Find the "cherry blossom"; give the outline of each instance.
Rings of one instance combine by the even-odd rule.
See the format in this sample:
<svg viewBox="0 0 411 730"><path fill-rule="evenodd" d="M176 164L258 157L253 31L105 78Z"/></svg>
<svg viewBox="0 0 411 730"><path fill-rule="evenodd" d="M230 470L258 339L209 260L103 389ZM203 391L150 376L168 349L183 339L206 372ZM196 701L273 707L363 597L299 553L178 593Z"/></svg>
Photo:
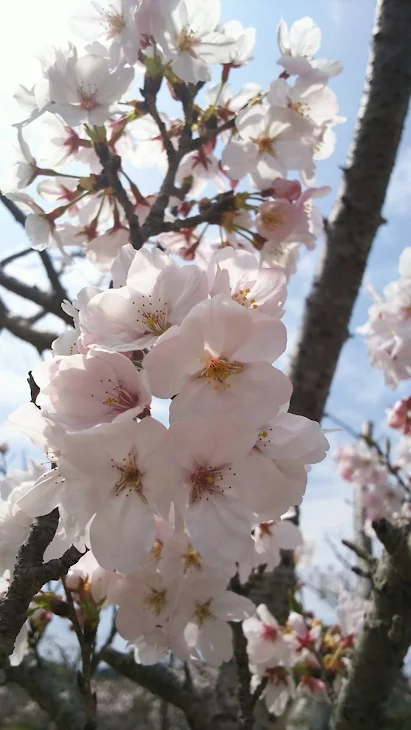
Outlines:
<svg viewBox="0 0 411 730"><path fill-rule="evenodd" d="M340 62L336 61L312 60L319 49L321 41L321 30L310 17L304 17L294 22L290 29L282 19L277 30L277 38L281 56L278 62L290 75L296 75L309 76L322 79L337 75L343 70Z"/></svg>
<svg viewBox="0 0 411 730"><path fill-rule="evenodd" d="M274 108L265 103L242 111L236 118L235 123L239 138L229 142L222 155L222 165L232 178L238 180L242 178L248 173L253 184L260 189L269 188L275 178L285 176L288 169L309 170L313 167L312 156L312 123L288 109Z"/></svg>
<svg viewBox="0 0 411 730"><path fill-rule="evenodd" d="M211 295L222 294L228 294L236 302L248 309L277 317L281 317L283 313L282 307L286 298L286 281L284 273L280 269L274 268L259 269L256 257L248 252L242 251L235 252L229 248L225 248L214 255L210 262L208 273Z"/></svg>
<svg viewBox="0 0 411 730"><path fill-rule="evenodd" d="M60 57L47 71L45 77L48 84L47 94L49 101L48 110L61 116L68 125L76 126L84 122L94 125L103 124L108 118L113 110L113 106L127 91L134 77L134 72L132 68L121 67L114 71L110 69L110 64L106 59L91 54L79 57L73 48L71 53L65 57L62 53Z"/></svg>
<svg viewBox="0 0 411 730"><path fill-rule="evenodd" d="M235 39L230 38L223 32L217 28L220 17L220 0L210 0L206 6L199 0L181 0L163 20L163 31L156 34L156 39L164 54L166 61L170 63L175 74L183 81L194 84L200 81L208 81L212 78L208 64L229 63L231 50L235 44Z"/></svg>
<svg viewBox="0 0 411 730"><path fill-rule="evenodd" d="M69 430L83 430L101 423L121 421L125 419L133 419L150 406L151 397L143 385L141 378L135 367L129 359L121 354L93 346L85 355L77 354L59 357L50 362L44 362L33 371L33 378L41 390L36 402L45 417Z"/></svg>
<svg viewBox="0 0 411 730"><path fill-rule="evenodd" d="M194 406L197 414L210 415L228 410L240 417L246 417L252 427L256 422L256 415L263 413L274 415L290 395L291 384L283 374L269 364L283 352L285 345L285 332L281 322L261 314L258 319L253 316L254 312L239 306L231 299L218 295L197 305L184 320L178 331L170 331L144 359L143 365L146 371L153 394L165 398L175 396L170 411L170 417L172 421L191 413Z"/></svg>
<svg viewBox="0 0 411 730"><path fill-rule="evenodd" d="M156 249L143 249L137 252L129 269L125 286L118 289L111 289L98 294L90 300L84 308L80 308L79 325L83 342L86 346L96 344L123 352L151 346L171 327L180 323L192 307L207 296L207 276L196 266L180 267L166 254Z"/></svg>
<svg viewBox="0 0 411 730"><path fill-rule="evenodd" d="M86 2L80 0L72 10L71 23L72 29L87 40L100 41L109 49L110 58L114 66L124 61L132 64L136 63L140 41L137 20L138 0L105 0L101 3L90 0Z"/></svg>
<svg viewBox="0 0 411 730"><path fill-rule="evenodd" d="M242 625L243 632L247 640L247 652L250 664L254 666L262 664L266 666L284 663L285 665L289 664L290 656L290 650L288 645L285 641L279 624L269 611L266 605L262 604L256 608L257 616L253 616L245 620Z"/></svg>

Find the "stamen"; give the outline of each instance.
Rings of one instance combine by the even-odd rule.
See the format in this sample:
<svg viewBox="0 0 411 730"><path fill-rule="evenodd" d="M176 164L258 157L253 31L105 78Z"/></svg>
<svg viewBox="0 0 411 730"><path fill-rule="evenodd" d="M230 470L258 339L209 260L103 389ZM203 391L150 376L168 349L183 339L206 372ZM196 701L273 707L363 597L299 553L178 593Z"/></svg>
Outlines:
<svg viewBox="0 0 411 730"><path fill-rule="evenodd" d="M215 358L210 353L206 353L206 366L201 372L198 377L207 379L209 385L210 384L214 383L214 389L217 390L222 386L225 388L230 388L231 384L227 382L231 376L241 373L244 368L244 364L237 361L230 362L225 358Z"/></svg>

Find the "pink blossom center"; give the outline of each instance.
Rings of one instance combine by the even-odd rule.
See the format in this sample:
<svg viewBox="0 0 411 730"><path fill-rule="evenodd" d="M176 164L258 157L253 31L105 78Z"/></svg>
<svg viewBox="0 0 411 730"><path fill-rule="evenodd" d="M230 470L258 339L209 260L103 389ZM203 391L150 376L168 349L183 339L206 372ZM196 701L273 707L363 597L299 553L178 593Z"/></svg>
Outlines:
<svg viewBox="0 0 411 730"><path fill-rule="evenodd" d="M144 301L141 307L138 311L138 319L146 328L145 334L152 334L159 336L168 330L171 325L168 321L168 303L161 300L153 301L152 295L148 295L148 297L142 296L145 301Z"/></svg>
<svg viewBox="0 0 411 730"><path fill-rule="evenodd" d="M104 404L109 405L110 411L114 411L118 413L123 413L130 409L137 408L140 404L140 399L138 393L131 393L123 382L119 381L118 383L114 384L111 391L106 391L105 394ZM109 378L110 384L112 382Z"/></svg>
<svg viewBox="0 0 411 730"><path fill-rule="evenodd" d="M126 26L126 24L123 16L111 5L109 10L103 13L104 20L103 21L103 25L105 26L107 33L107 38L111 39L122 33Z"/></svg>
<svg viewBox="0 0 411 730"><path fill-rule="evenodd" d="M256 143L258 150L259 155L268 154L274 155L274 143L275 139L266 134L264 134L259 137L251 140Z"/></svg>
<svg viewBox="0 0 411 730"><path fill-rule="evenodd" d="M243 306L250 307L257 310L258 306L255 302L255 298L248 299L248 295L250 294L250 288L246 288L244 289L240 289L232 295L232 299Z"/></svg>
<svg viewBox="0 0 411 730"><path fill-rule="evenodd" d="M188 52L190 55L195 57L195 53L193 47L198 43L198 39L195 35L194 31L188 28L181 29L181 31L177 39L177 45L180 51L184 52Z"/></svg>
<svg viewBox="0 0 411 730"><path fill-rule="evenodd" d="M267 640L268 641L276 642L276 641L278 637L278 630L273 626L269 626L271 625L264 624L263 627L263 638Z"/></svg>
<svg viewBox="0 0 411 730"><path fill-rule="evenodd" d="M266 674L268 678L270 683L274 684L276 686L283 684L284 685L288 685L287 678L287 673L285 669L280 666L275 667L266 669Z"/></svg>
<svg viewBox="0 0 411 730"><path fill-rule="evenodd" d="M79 100L79 104L80 108L89 111L93 110L97 106L97 102L96 98L97 94L97 87L95 86L88 85L88 88L85 87L84 83L81 84L77 90Z"/></svg>
<svg viewBox="0 0 411 730"><path fill-rule="evenodd" d="M206 362L205 367L198 377L207 379L207 384L214 384L214 389L217 390L222 386L225 388L230 388L231 384L227 382L231 376L236 375L242 372L244 365L237 361L229 361L223 357L213 357L210 353L206 352Z"/></svg>
<svg viewBox="0 0 411 730"><path fill-rule="evenodd" d="M191 476L191 491L190 498L191 504L205 497L207 500L210 495L224 494L225 488L231 489L231 486L225 484L225 475L222 469L209 467L199 467ZM230 466L228 471L231 471Z"/></svg>

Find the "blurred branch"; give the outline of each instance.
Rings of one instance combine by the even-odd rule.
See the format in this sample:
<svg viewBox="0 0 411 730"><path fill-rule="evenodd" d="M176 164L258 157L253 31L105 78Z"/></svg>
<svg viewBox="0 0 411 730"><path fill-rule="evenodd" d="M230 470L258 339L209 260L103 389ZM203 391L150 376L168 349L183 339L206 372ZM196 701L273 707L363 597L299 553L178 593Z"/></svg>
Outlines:
<svg viewBox="0 0 411 730"><path fill-rule="evenodd" d="M20 665L16 666L5 665L4 670L8 681L16 683L25 690L47 714L50 719L55 723L57 730L82 730L85 726L85 719L81 707L81 702L75 687L68 682L67 672L59 671L54 667L43 661L40 667L33 656L29 655L24 657Z"/></svg>
<svg viewBox="0 0 411 730"><path fill-rule="evenodd" d="M322 259L307 301L303 321L290 370L290 376L294 386L290 411L320 421L322 416L340 354L348 335L348 326L372 245L379 227L383 223L382 210L388 185L395 162L407 112L411 91L411 46L409 36L411 24L411 3L407 0L378 0L365 89L359 111L353 144L348 156L338 196L325 231L325 244Z"/></svg>
<svg viewBox="0 0 411 730"><path fill-rule="evenodd" d="M53 290L59 303L68 298L67 292L61 283L58 273L55 271L53 263L47 251L38 251ZM25 228L26 216L17 205L15 202L9 199L0 192L0 200L19 224ZM0 263L3 267L20 257L29 253L34 249L27 249L14 255L9 256Z"/></svg>
<svg viewBox="0 0 411 730"><path fill-rule="evenodd" d="M57 337L57 333L46 332L35 329L29 319L15 315L12 315L2 300L0 298L0 329L6 329L16 337L33 345L40 353L51 348L51 344Z"/></svg>
<svg viewBox="0 0 411 730"><path fill-rule="evenodd" d="M124 676L148 690L154 695L181 709L184 713L191 730L208 730L212 727L217 730L218 725L214 724L210 716L210 699L205 690L198 690L192 686L187 688L183 679L179 678L177 674L163 664L158 664L150 666L143 666L136 663L132 654L124 654L112 648L106 648L101 655L101 659Z"/></svg>
<svg viewBox="0 0 411 730"><path fill-rule="evenodd" d="M62 557L44 563L43 558L45 550L52 541L56 532L59 518L58 509L54 509L50 514L38 518L33 523L28 536L18 553L12 578L7 592L0 600L0 667L13 650L16 638L26 620L28 607L33 597L45 583L51 580L58 580L67 573L68 569L80 559L81 553L73 546L66 551Z"/></svg>
<svg viewBox="0 0 411 730"><path fill-rule="evenodd" d="M372 590L370 607L366 615L363 629L357 641L347 681L343 687L337 703L334 725L334 730L374 730L381 725L383 711L396 680L411 642L411 523L393 525L383 518L373 523L374 530L385 548L382 558L378 562L376 569L372 571Z"/></svg>
<svg viewBox="0 0 411 730"><path fill-rule="evenodd" d="M35 286L29 285L14 277L6 273L3 268L0 268L0 285L9 291L40 306L44 310L62 319L65 323L73 325L73 320L68 314L61 309L61 298L54 295L44 292ZM54 275L58 278L57 274Z"/></svg>

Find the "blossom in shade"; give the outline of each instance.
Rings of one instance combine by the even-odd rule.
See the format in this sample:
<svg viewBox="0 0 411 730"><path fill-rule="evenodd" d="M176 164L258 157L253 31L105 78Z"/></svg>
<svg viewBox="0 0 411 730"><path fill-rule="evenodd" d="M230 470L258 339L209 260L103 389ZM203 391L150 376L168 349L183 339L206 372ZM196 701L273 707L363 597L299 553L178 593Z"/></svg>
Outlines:
<svg viewBox="0 0 411 730"><path fill-rule="evenodd" d="M256 615L244 620L242 626L243 632L247 640L247 652L250 664L255 665L274 665L282 663L286 665L290 662L290 649L283 636L280 626L265 604L260 604L256 609Z"/></svg>

